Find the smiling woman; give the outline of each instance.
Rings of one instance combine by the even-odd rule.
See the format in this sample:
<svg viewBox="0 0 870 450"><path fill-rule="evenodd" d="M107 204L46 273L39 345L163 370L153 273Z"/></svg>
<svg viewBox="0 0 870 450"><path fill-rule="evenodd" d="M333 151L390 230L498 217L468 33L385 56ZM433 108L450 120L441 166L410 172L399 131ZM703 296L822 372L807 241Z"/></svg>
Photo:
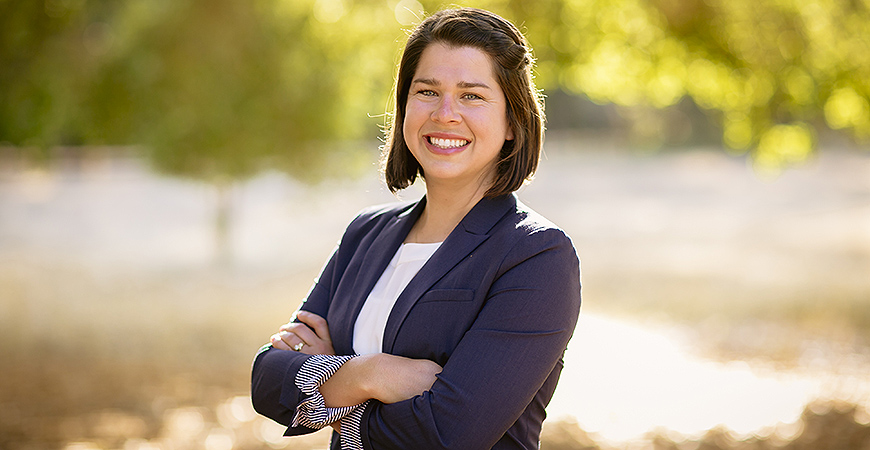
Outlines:
<svg viewBox="0 0 870 450"><path fill-rule="evenodd" d="M440 84L449 80L441 80L424 73L437 68L448 72L449 60L437 59L433 55L462 57L465 64L461 69L465 73L455 73L459 68L454 65L450 74L459 79L452 80L457 90L465 89L462 100L468 102L479 96L484 103L503 104L508 129L496 163L496 177L486 196L495 196L515 191L534 174L537 167L543 136L543 117L542 102L532 78L531 68L534 61L527 41L513 25L496 16L496 20L488 17L472 23L463 23L461 19L431 21L418 27L407 43L399 68L396 90L394 123L388 133L385 149L385 172L387 185L394 192L409 186L424 170L412 154L405 134L412 98L419 90L426 95L437 95L433 87L446 88ZM442 67L429 67L440 62ZM479 78L464 79L460 75ZM428 54L430 61L421 61Z"/></svg>
<svg viewBox="0 0 870 450"><path fill-rule="evenodd" d="M301 435L328 426L335 428L331 449L388 448L537 449L543 420L563 367L562 356L577 324L580 304L580 264L570 238L559 228L521 204L513 193L535 172L541 149L544 116L531 75L532 60L527 42L514 25L487 11L466 8L439 12L423 21L411 35L400 63L393 120L384 150L386 183L393 192L411 185L419 175L424 179L426 194L421 200L366 209L351 223L293 321L282 326L254 360L251 398L257 411L288 427L286 435Z"/></svg>

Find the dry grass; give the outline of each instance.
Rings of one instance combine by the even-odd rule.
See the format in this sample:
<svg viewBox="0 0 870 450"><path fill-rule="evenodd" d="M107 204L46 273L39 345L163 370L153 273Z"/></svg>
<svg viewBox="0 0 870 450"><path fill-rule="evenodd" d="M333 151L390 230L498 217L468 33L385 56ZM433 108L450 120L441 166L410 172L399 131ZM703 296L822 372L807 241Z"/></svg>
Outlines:
<svg viewBox="0 0 870 450"><path fill-rule="evenodd" d="M0 321L2 386L0 390L0 449L111 449L198 448L220 450L230 441L235 449L283 448L304 449L324 448L329 436L323 433L303 438L283 439L280 427L252 413L246 396L252 355L268 334L293 310L306 289L307 272L296 277L275 278L244 276L220 270L169 274L131 274L106 277L82 267L60 263L24 264L4 258L0 264L0 289L4 311ZM648 436L644 444L613 444L586 434L574 422L547 423L542 448L549 450L608 448L700 449L827 448L820 441L868 442L866 413L842 405L808 409L799 434L738 437L718 429L701 438L689 439L664 432ZM825 432L819 421L833 422L836 433ZM732 349L737 357L746 349Z"/></svg>

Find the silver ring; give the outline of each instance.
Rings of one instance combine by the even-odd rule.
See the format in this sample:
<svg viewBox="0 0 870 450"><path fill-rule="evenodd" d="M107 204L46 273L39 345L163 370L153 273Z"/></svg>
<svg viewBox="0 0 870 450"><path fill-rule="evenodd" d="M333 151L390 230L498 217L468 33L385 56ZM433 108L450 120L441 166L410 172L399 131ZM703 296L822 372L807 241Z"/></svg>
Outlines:
<svg viewBox="0 0 870 450"><path fill-rule="evenodd" d="M305 344L304 342L301 342L297 344L292 348L296 351L301 351Z"/></svg>

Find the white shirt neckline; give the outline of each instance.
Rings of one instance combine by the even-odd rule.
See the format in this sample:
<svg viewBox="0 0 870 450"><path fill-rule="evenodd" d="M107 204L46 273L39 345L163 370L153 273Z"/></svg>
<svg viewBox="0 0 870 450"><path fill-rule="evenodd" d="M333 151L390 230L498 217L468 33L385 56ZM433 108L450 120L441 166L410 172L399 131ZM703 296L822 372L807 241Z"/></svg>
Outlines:
<svg viewBox="0 0 870 450"><path fill-rule="evenodd" d="M353 349L356 354L382 353L383 340L386 324L395 302L413 278L443 243L402 243L399 248L369 294L355 322L353 334Z"/></svg>

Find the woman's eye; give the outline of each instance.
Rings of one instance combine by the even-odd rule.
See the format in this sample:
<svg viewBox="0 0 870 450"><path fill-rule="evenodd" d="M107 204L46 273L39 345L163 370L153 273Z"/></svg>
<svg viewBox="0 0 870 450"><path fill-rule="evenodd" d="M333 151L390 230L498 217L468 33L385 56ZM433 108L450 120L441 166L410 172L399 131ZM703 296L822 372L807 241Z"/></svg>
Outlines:
<svg viewBox="0 0 870 450"><path fill-rule="evenodd" d="M416 92L420 95L427 96L435 96L436 94L434 91L426 89L422 89Z"/></svg>
<svg viewBox="0 0 870 450"><path fill-rule="evenodd" d="M473 93L468 93L466 94L462 97L468 100L480 100L483 98L478 95Z"/></svg>

